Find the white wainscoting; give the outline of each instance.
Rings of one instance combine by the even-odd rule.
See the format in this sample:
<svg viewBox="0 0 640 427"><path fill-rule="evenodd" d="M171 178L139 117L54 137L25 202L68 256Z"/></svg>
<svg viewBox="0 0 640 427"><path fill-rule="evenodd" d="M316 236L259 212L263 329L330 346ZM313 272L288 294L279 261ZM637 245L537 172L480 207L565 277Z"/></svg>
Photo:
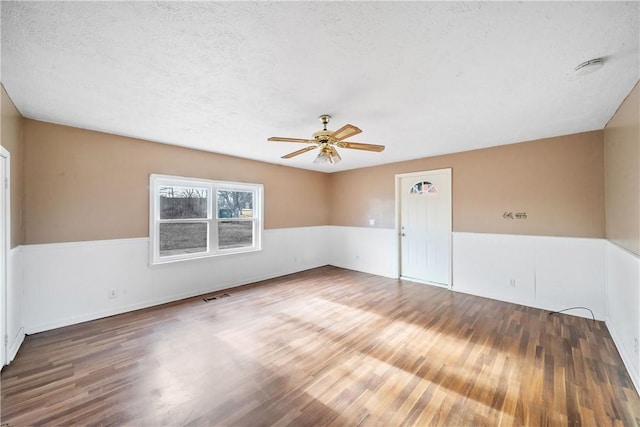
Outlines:
<svg viewBox="0 0 640 427"><path fill-rule="evenodd" d="M24 324L26 333L31 333L274 277L328 264L392 278L398 277L397 237L395 230L359 227L322 226L286 229L265 230L263 251L168 264L151 268L147 266L147 238L23 246L24 278ZM552 310L558 310L573 306L586 306L593 310L598 319L606 319L604 253L605 243L604 239L592 239L455 232L453 238L453 290L500 300ZM582 310L574 310L568 313L589 318L589 312ZM108 299L109 289L117 290L118 298Z"/></svg>
<svg viewBox="0 0 640 427"><path fill-rule="evenodd" d="M606 320L604 255L605 239L597 239L453 232L453 290L466 293L553 311L575 306L585 306L593 311L596 319ZM397 236L395 230L360 227L331 226L329 234L329 264L340 267L395 278L399 276ZM566 313L590 318L588 310L571 310ZM511 286L513 278L515 286Z"/></svg>
<svg viewBox="0 0 640 427"><path fill-rule="evenodd" d="M263 251L175 263L148 268L148 238L22 246L12 251L10 257L13 274L9 292L13 311L8 322L14 336L10 341L10 348L14 356L25 333L33 333L283 275L329 264L345 268L393 278L398 277L398 252L396 230L360 227L320 226L286 229L264 230ZM640 333L639 293L640 263L638 257L602 239L594 239L454 232L453 237L453 290L549 310L558 310L574 306L588 306L599 320L605 320L635 384L639 383L640 362L633 343ZM571 310L568 314L590 317L587 310ZM116 289L117 298L109 299L109 289Z"/></svg>
<svg viewBox="0 0 640 427"><path fill-rule="evenodd" d="M339 267L392 278L398 278L398 257L397 234L395 230L391 229L337 226L331 226L328 239L329 264Z"/></svg>
<svg viewBox="0 0 640 427"><path fill-rule="evenodd" d="M605 252L607 288L608 318L606 324L637 390L640 391L640 358L635 346L635 340L640 337L640 257L608 241Z"/></svg>
<svg viewBox="0 0 640 427"><path fill-rule="evenodd" d="M180 262L148 268L148 238L33 245L23 246L24 277L24 330L29 334L206 293L329 264L327 256L327 227L312 227L265 230L263 236L263 251ZM108 298L111 288L117 291L117 298Z"/></svg>
<svg viewBox="0 0 640 427"><path fill-rule="evenodd" d="M7 348L7 363L13 361L24 339L25 335L23 324L23 291L24 287L23 276L23 259L22 246L18 246L10 250L8 256L8 270L9 274L7 282L7 312L6 316Z"/></svg>
<svg viewBox="0 0 640 427"><path fill-rule="evenodd" d="M590 308L598 320L606 320L604 255L605 240L599 239L489 234L456 232L453 236L453 290L553 311L581 305ZM566 313L590 318L588 310L570 310Z"/></svg>

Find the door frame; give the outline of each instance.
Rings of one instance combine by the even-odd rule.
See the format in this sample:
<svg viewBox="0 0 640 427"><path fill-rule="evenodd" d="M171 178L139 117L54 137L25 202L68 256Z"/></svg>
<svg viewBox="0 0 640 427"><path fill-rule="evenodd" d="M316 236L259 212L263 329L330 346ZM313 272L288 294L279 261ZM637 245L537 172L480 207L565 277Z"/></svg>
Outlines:
<svg viewBox="0 0 640 427"><path fill-rule="evenodd" d="M453 263L452 242L453 210L453 201L452 197L453 193L452 180L452 168L442 168L440 169L428 170L424 171L398 174L395 175L395 220L396 238L397 256L396 260L397 264L397 271L396 278L402 279L402 253L401 230L401 198L402 194L401 187L401 178L407 178L428 175L447 174L450 182L449 188L450 194L450 207L449 211L451 216L449 224L448 243L449 262L448 269L448 285L444 286L438 283L427 282L420 282L452 290L453 286L453 280L452 267Z"/></svg>
<svg viewBox="0 0 640 427"><path fill-rule="evenodd" d="M4 219L0 225L3 229L0 235L0 341L0 369L5 366L8 362L7 317L7 295L8 283L10 275L9 271L10 265L9 260L9 256L11 244L11 220L10 197L10 152L0 145L0 161L4 162L4 174L0 178L4 200L0 200L0 210Z"/></svg>

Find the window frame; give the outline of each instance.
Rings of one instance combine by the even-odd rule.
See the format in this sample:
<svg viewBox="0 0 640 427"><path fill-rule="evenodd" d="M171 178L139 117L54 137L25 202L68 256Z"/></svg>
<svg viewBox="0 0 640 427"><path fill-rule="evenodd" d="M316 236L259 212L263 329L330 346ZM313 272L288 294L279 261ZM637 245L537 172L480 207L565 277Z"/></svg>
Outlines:
<svg viewBox="0 0 640 427"><path fill-rule="evenodd" d="M234 254L262 251L263 220L263 185L259 184L212 180L208 179L156 174L151 174L149 181L149 266L154 266L176 262ZM160 219L160 194L159 189L163 186L207 188L208 193L207 218L200 218ZM204 252L189 253L160 256L160 227L161 223L207 223L207 246ZM244 191L253 193L253 218L219 218L217 191ZM253 223L253 244L248 246L220 249L218 238L218 225L221 220L251 222Z"/></svg>

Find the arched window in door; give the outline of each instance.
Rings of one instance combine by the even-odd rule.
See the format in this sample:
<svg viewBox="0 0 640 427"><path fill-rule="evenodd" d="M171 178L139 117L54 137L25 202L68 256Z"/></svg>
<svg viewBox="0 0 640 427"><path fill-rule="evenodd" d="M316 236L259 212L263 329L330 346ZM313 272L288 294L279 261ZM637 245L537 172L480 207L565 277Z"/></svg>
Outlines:
<svg viewBox="0 0 640 427"><path fill-rule="evenodd" d="M433 184L430 182L426 181L422 181L417 183L412 186L410 190L410 194L433 194L438 192L437 187Z"/></svg>

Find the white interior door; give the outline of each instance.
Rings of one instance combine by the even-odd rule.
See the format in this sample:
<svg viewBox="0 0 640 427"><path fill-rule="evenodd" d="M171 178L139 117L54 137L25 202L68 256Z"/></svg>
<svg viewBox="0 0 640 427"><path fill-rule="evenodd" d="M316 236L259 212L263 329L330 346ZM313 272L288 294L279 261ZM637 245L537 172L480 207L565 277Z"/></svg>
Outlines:
<svg viewBox="0 0 640 427"><path fill-rule="evenodd" d="M451 169L442 169L433 171L410 174L398 175L398 185L400 209L399 222L400 244L400 276L404 278L449 287L451 283L451 234L452 224L451 217Z"/></svg>

